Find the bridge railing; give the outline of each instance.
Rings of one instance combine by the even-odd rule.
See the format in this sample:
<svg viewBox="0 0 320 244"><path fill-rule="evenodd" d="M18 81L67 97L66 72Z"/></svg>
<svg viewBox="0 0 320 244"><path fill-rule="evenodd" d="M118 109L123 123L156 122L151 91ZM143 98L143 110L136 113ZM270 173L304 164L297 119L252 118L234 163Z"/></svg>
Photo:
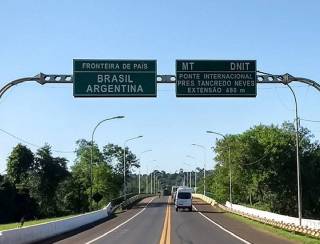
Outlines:
<svg viewBox="0 0 320 244"><path fill-rule="evenodd" d="M130 193L131 194L127 194L125 198L125 196L122 196L118 198L111 200L112 209L111 211L112 213L116 211L119 208L125 208L135 202L146 197L151 196L151 194L147 194L143 193L142 194Z"/></svg>

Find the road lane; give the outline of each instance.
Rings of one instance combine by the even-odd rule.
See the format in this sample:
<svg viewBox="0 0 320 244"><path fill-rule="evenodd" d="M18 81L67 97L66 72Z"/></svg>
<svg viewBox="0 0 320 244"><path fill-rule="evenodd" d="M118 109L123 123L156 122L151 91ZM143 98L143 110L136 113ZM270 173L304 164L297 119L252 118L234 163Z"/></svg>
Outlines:
<svg viewBox="0 0 320 244"><path fill-rule="evenodd" d="M242 223L227 216L220 209L215 208L199 199L194 199L193 203L198 211L189 212L183 210L176 212L173 204L170 201L168 206L168 197L154 198L146 198L129 210L119 214L117 216L91 228L76 234L66 236L58 240L45 242L50 243L68 244L73 243L87 244L114 243L119 244L126 243L139 244L143 243L150 244L172 244L194 244L217 243L221 244L246 243L270 243L274 244L287 243L292 243L288 241L257 230L246 224Z"/></svg>
<svg viewBox="0 0 320 244"><path fill-rule="evenodd" d="M124 243L159 243L161 231L163 226L165 211L167 204L167 197L157 198L156 196L148 205L148 202L153 198L147 198L141 201L130 209L129 210L119 214L115 217L104 222L94 227L75 234L59 237L54 240L49 240L45 243L74 244L84 244L93 241L92 243L115 243L119 244ZM122 224L127 221L128 223Z"/></svg>
<svg viewBox="0 0 320 244"><path fill-rule="evenodd" d="M244 243L216 226L212 224L196 212L190 212L186 210L181 210L178 212L176 212L172 204L171 210L172 218L171 243L176 244L192 244L204 244L208 243L227 244Z"/></svg>
<svg viewBox="0 0 320 244"><path fill-rule="evenodd" d="M146 208L145 211L129 222L118 229L112 232L106 236L94 242L95 244L114 243L121 243L140 244L144 243L149 244L159 244L161 232L162 230L167 202L167 197L163 197L159 198L155 198Z"/></svg>

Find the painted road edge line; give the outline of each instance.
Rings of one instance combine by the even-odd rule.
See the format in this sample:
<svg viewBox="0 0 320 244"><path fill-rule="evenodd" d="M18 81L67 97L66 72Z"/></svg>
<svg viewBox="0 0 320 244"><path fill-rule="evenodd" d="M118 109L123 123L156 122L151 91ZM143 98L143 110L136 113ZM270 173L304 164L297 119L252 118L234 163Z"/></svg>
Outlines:
<svg viewBox="0 0 320 244"><path fill-rule="evenodd" d="M99 236L96 238L87 242L86 243L86 244L90 244L106 236L117 229L129 222L129 221L133 219L143 212L146 208L155 198L154 196L147 204L143 209L127 220L114 228L100 236Z"/></svg>
<svg viewBox="0 0 320 244"><path fill-rule="evenodd" d="M226 229L206 216L202 213L198 211L198 209L194 206L192 207L203 217L218 227L232 236L243 242L247 244L253 244L248 241L244 239L243 239L237 235L230 231Z"/></svg>

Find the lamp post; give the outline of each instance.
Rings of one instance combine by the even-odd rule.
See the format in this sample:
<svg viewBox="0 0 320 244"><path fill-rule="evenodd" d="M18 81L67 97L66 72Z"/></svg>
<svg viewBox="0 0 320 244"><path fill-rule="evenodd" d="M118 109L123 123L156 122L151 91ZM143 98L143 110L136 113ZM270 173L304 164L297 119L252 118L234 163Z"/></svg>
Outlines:
<svg viewBox="0 0 320 244"><path fill-rule="evenodd" d="M142 136L138 136L136 137L130 138L126 140L125 139L124 146L124 153L123 168L123 176L124 190L123 188L124 194L124 198L126 201L126 143L133 140L144 137Z"/></svg>
<svg viewBox="0 0 320 244"><path fill-rule="evenodd" d="M232 208L232 180L231 163L231 151L229 143L228 145L228 153L229 169L229 200ZM207 133L213 134L223 137L225 140L226 138L226 136L220 133L212 131L207 131Z"/></svg>
<svg viewBox="0 0 320 244"><path fill-rule="evenodd" d="M139 195L141 192L141 179L140 181L141 173L141 169L140 171L141 165L139 168L139 178L138 182L140 183L138 183L139 187ZM150 150L146 150L140 153L140 157L139 157L141 161L141 159L143 154L148 152L152 151L151 148Z"/></svg>
<svg viewBox="0 0 320 244"><path fill-rule="evenodd" d="M153 187L152 178L152 171L151 169L150 176L150 191L151 195L153 192L153 188L152 185ZM158 160L151 160L153 161L149 161L151 162L155 162Z"/></svg>
<svg viewBox="0 0 320 244"><path fill-rule="evenodd" d="M203 150L204 164L204 190L203 192L205 196L206 194L206 150L204 146L203 145L195 144L191 144L192 146L196 146L201 148Z"/></svg>
<svg viewBox="0 0 320 244"><path fill-rule="evenodd" d="M93 174L92 170L93 160L93 146L94 148L93 141L95 132L98 126L102 124L103 122L115 119L121 119L125 117L123 116L114 116L116 117L107 118L103 120L102 120L95 126L91 136L91 151L90 168L90 208L92 211L92 205L93 187Z"/></svg>
<svg viewBox="0 0 320 244"><path fill-rule="evenodd" d="M191 188L192 181L191 177L192 177L191 171L192 173L191 169L191 165L187 163L183 163L188 166L190 170L189 173L189 187ZM188 171L187 173L187 184L188 182ZM188 187L188 184L187 185Z"/></svg>
<svg viewBox="0 0 320 244"><path fill-rule="evenodd" d="M289 84L285 84L288 86L294 97L295 105L295 120L296 124L295 128L296 140L296 155L297 173L297 182L298 200L298 210L299 224L301 227L302 217L302 211L301 192L301 183L300 168L299 149L299 125L298 108L296 96L294 92L294 91Z"/></svg>
<svg viewBox="0 0 320 244"><path fill-rule="evenodd" d="M197 179L197 175L196 177L197 173L196 170L196 166L194 162L195 168L195 172L194 170L195 174L195 179L194 177L195 184L194 189L196 194L197 190L197 183L196 185ZM186 155L186 157L190 158L194 160L195 160L195 157L194 157L190 155Z"/></svg>
<svg viewBox="0 0 320 244"><path fill-rule="evenodd" d="M154 194L156 194L156 171L155 173L156 167L160 167L157 165L155 165L153 171L154 172L153 175L153 186ZM152 161L157 162L157 160L154 160Z"/></svg>

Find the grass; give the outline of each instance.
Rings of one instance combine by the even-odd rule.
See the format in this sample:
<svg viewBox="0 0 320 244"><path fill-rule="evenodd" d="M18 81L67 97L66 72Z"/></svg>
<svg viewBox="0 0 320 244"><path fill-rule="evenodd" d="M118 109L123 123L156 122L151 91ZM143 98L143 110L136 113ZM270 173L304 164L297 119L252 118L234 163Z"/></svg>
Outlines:
<svg viewBox="0 0 320 244"><path fill-rule="evenodd" d="M250 225L254 228L261 231L265 232L269 234L279 236L289 240L294 241L298 243L313 244L319 244L320 240L315 238L310 237L291 232L265 224L255 221L249 219L235 214L230 213L226 213L226 215L232 218L242 222Z"/></svg>
<svg viewBox="0 0 320 244"><path fill-rule="evenodd" d="M68 215L70 216L57 217L53 218L41 219L37 220L25 221L23 227L30 226L34 225L39 224L45 223L53 221L60 220L75 216L76 215ZM0 227L0 231L8 230L12 229L19 228L20 224L21 223L17 222L15 223L1 224Z"/></svg>

